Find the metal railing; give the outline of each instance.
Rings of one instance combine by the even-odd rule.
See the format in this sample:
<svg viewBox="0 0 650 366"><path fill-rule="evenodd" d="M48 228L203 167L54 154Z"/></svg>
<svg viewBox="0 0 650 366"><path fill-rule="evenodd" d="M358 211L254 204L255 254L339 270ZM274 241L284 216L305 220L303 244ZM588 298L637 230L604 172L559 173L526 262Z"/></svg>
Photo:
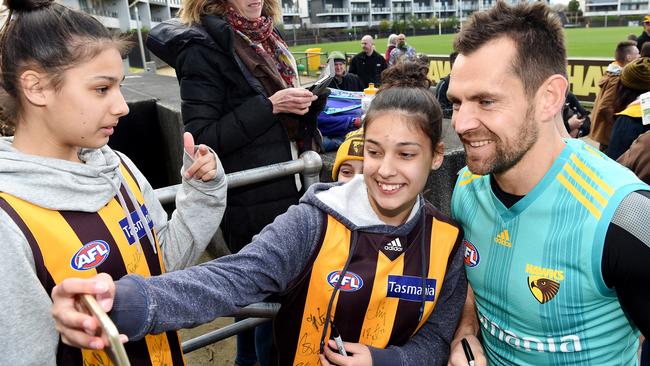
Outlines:
<svg viewBox="0 0 650 366"><path fill-rule="evenodd" d="M248 318L209 332L181 343L183 353L188 353L211 344L215 343L235 335L241 332L255 327L263 323L270 321L276 315L280 308L280 304L276 303L256 303L248 306L231 315L237 317Z"/></svg>
<svg viewBox="0 0 650 366"><path fill-rule="evenodd" d="M227 174L228 188L235 188L276 178L296 174L303 174L303 183L307 187L319 181L319 175L322 165L322 160L319 154L313 151L307 151L295 160ZM257 303L246 306L230 316L244 318L248 318L215 330L181 343L183 353L188 353L227 338L271 320L277 313L280 307L279 303ZM160 202L164 204L173 202L181 184L160 188L154 191Z"/></svg>
<svg viewBox="0 0 650 366"><path fill-rule="evenodd" d="M322 160L319 154L313 151L307 151L295 160L242 171L227 174L228 186L229 189L264 181L289 175L301 173L303 176L303 182L307 187L319 181L319 175L322 164ZM156 189L154 192L161 203L165 204L174 202L176 194L181 184Z"/></svg>

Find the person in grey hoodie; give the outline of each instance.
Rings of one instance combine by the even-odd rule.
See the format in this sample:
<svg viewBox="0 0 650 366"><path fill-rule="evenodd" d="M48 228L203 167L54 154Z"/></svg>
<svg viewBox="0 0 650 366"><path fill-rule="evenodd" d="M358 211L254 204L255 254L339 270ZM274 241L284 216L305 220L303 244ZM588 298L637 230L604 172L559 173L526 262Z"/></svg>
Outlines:
<svg viewBox="0 0 650 366"><path fill-rule="evenodd" d="M69 276L88 276L105 271L118 278L131 272L146 276L176 270L194 264L217 229L224 210L227 186L223 169L215 154L204 146L194 147L192 135L186 134L182 185L176 199L177 208L170 221L146 179L129 159L106 145L120 117L128 113L128 108L120 92L119 83L124 78L121 53L125 48L124 42L116 39L96 20L90 16L47 1L8 1L10 13L1 38L2 83L16 108L6 109L16 127L15 136L0 138L0 277L1 281L0 322L4 328L0 335L0 363L4 365L75 365L100 364L109 360L105 352L96 350L81 350L62 344L50 314L51 301L49 295L54 285ZM130 344L127 349L132 365L184 365L177 334L170 332Z"/></svg>
<svg viewBox="0 0 650 366"><path fill-rule="evenodd" d="M65 343L82 347L102 348L105 344L101 337L91 336L97 329L97 319L76 310L74 298L81 293L94 294L121 331L133 340L174 329L192 327L259 301L271 294L278 294L282 306L274 320L275 343L274 362L278 365L302 364L409 365L446 365L450 344L467 291L463 267L462 232L456 223L436 210L421 194L430 172L442 164L441 111L432 93L423 87L413 87L406 78L405 85L391 87L378 93L366 115L363 174L344 184L317 184L311 187L299 203L277 218L238 253L180 271L149 278L129 274L115 283L107 275L101 274L92 279L67 279L53 290L53 313ZM329 339L337 332L344 342L341 350Z"/></svg>

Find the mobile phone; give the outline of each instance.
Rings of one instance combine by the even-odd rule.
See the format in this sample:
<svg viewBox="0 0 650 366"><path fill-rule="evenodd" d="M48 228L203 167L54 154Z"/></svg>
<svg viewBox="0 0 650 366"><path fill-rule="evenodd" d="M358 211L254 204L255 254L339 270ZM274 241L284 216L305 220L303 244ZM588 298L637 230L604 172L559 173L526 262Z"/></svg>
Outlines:
<svg viewBox="0 0 650 366"><path fill-rule="evenodd" d="M334 70L334 64L332 59L329 60L327 65L324 69L319 79L310 86L308 88L312 93L316 95L320 95L328 86L333 78L335 73Z"/></svg>
<svg viewBox="0 0 650 366"><path fill-rule="evenodd" d="M120 340L119 333L115 325L106 313L101 308L95 299L92 295L85 294L80 296L80 300L89 312L99 320L102 332L109 339L109 347L105 349L111 360L116 366L130 366L130 362L127 356L124 346Z"/></svg>

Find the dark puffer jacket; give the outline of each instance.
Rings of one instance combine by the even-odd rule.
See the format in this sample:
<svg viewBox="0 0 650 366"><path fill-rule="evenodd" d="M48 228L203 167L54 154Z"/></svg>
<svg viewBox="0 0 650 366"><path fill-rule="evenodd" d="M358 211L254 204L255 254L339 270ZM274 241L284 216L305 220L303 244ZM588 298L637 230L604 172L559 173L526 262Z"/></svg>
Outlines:
<svg viewBox="0 0 650 366"><path fill-rule="evenodd" d="M286 130L272 111L272 106L259 79L267 76L263 64L250 72L234 52L234 34L230 26L223 18L215 16L204 16L201 25L187 26L174 19L162 23L152 29L147 40L147 48L175 69L180 86L180 94L182 101L182 115L186 131L191 132L196 142L210 146L217 152L227 173L239 171L291 160L290 144ZM290 205L297 203L300 196L293 175L265 182L229 190L227 208L221 224L226 241L232 251L238 251L278 215L285 212Z"/></svg>

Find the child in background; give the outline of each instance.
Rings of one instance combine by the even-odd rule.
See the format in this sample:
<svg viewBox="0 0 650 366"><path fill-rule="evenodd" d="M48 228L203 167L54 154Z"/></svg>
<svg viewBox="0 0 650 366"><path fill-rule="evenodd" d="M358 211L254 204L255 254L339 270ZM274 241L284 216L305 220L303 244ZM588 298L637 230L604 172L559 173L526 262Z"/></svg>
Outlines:
<svg viewBox="0 0 650 366"><path fill-rule="evenodd" d="M133 273L149 276L186 267L194 263L203 251L218 227L224 210L227 186L223 169L215 154L202 145L195 150L192 136L186 133L183 182L176 199L176 210L170 220L144 176L129 159L106 145L120 118L128 113L129 109L120 91L120 83L124 79L122 57L127 48L125 42L116 38L93 17L47 0L5 1L10 11L0 39L2 82L9 99L4 110L15 127L15 137L0 138L0 277L2 281L0 323L6 326L0 336L0 363L4 365L109 365L108 355L100 349L79 349L62 344L50 313L52 288L67 277L90 277L99 272L106 272L117 278ZM179 337L175 332L166 332L129 343L126 347L131 365L184 365Z"/></svg>
<svg viewBox="0 0 650 366"><path fill-rule="evenodd" d="M338 149L332 171L332 180L339 182L348 182L357 174L362 174L363 162L363 128L347 133L345 140Z"/></svg>

